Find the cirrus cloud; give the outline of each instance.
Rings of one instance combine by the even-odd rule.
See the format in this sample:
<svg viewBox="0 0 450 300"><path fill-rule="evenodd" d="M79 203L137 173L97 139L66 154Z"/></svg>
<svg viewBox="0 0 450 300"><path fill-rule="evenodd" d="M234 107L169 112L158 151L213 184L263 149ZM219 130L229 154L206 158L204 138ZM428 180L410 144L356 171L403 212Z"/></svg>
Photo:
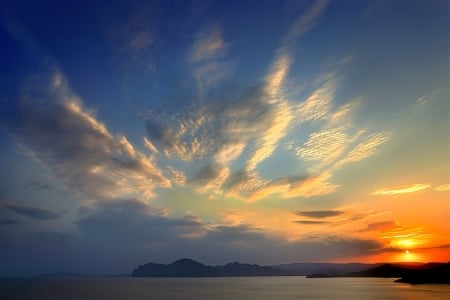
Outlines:
<svg viewBox="0 0 450 300"><path fill-rule="evenodd" d="M372 195L387 195L387 196L391 195L395 195L402 194L419 192L424 190L430 188L430 184L410 184L412 185L398 186L399 187L385 188L379 189L372 193Z"/></svg>

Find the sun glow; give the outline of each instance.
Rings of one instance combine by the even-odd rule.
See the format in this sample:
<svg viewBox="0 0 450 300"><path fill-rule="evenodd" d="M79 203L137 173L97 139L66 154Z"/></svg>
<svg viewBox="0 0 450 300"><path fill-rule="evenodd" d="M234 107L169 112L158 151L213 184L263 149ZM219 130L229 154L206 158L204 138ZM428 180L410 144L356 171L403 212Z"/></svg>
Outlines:
<svg viewBox="0 0 450 300"><path fill-rule="evenodd" d="M416 240L412 239L401 239L399 240L395 240L391 242L391 245L397 248L403 249L407 249L414 248L418 244L420 243Z"/></svg>
<svg viewBox="0 0 450 300"><path fill-rule="evenodd" d="M403 251L405 252L401 254L399 258L399 261L410 262L421 262L422 260L419 254L413 252L407 249L407 250Z"/></svg>

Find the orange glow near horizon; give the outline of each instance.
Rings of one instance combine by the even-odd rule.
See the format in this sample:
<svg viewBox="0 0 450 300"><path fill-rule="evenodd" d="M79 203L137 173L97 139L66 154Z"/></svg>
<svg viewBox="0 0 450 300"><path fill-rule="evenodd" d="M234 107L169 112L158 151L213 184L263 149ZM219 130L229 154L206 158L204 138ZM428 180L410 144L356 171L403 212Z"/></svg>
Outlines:
<svg viewBox="0 0 450 300"><path fill-rule="evenodd" d="M352 262L375 263L406 263L411 262L417 263L440 262L450 262L450 252L446 249L437 249L406 249L400 250L393 252L386 252L374 255L369 255L361 257L357 257L350 259L345 260L345 259L336 262Z"/></svg>

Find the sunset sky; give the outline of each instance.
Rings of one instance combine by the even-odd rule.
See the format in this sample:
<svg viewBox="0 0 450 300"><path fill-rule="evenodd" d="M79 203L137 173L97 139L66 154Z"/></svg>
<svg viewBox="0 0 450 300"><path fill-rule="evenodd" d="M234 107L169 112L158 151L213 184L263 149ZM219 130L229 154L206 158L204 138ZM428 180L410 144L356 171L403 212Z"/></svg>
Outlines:
<svg viewBox="0 0 450 300"><path fill-rule="evenodd" d="M185 256L212 265L236 261L266 265L293 262L345 262L450 261L450 6L447 0L360 1L242 0L95 1L5 0L0 6L0 276L35 274L62 271L96 274L131 272L132 268L149 261L168 263Z"/></svg>

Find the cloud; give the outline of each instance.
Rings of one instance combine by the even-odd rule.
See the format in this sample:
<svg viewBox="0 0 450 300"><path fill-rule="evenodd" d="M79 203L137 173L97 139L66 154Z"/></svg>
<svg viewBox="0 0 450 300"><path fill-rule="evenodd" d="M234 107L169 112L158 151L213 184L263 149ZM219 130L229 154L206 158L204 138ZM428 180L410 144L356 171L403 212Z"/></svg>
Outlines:
<svg viewBox="0 0 450 300"><path fill-rule="evenodd" d="M229 196L234 196L252 202L259 200L273 193L279 193L281 187L285 187L285 197L309 196L328 193L334 190L337 186L322 181L329 175L320 175L311 180L312 188L303 187L300 182L289 179L287 185L283 178L267 181L260 178L256 170L258 165L272 156L289 130L295 115L295 107L284 97L285 82L293 60L292 53L295 40L312 28L326 7L326 2L318 1L296 21L278 50L271 66L263 81L247 88L234 90L229 87L219 87L219 93L204 93L205 84L201 83L201 97L207 97L208 101L193 103L173 114L149 113L147 123L148 138L145 143L153 153L161 152L168 157L175 157L184 161L203 160L206 165L199 173L189 178L188 182L195 185L198 192L224 193ZM198 81L202 83L203 70L214 70L223 63L228 48L230 44L224 41L222 28L217 24L198 33L189 54L190 63L194 66L194 73ZM230 165L237 159L244 159L244 168L240 171L231 173ZM204 78L211 78L210 74ZM209 174L205 178L202 174Z"/></svg>
<svg viewBox="0 0 450 300"><path fill-rule="evenodd" d="M317 89L305 100L297 106L297 117L299 122L302 123L310 121L326 120L331 110L332 100L333 100L336 87L336 79L330 79L325 82L322 86Z"/></svg>
<svg viewBox="0 0 450 300"><path fill-rule="evenodd" d="M363 232L368 232L379 231L383 232L389 230L396 229L394 228L399 228L397 222L393 221L380 221L382 222L369 223L365 229L361 230Z"/></svg>
<svg viewBox="0 0 450 300"><path fill-rule="evenodd" d="M186 176L183 171L177 169L173 167L169 166L168 169L170 175L169 177L171 178L172 182L180 186L185 186L186 184Z"/></svg>
<svg viewBox="0 0 450 300"><path fill-rule="evenodd" d="M284 95L283 86L288 74L293 58L291 54L294 44L298 38L312 28L326 8L327 2L318 0L308 10L297 19L291 27L282 44L278 51L270 72L266 78L266 85L265 83L268 104L275 106L277 113L268 125L257 143L257 147L247 162L246 167L250 170L255 169L257 165L271 156L275 150L279 142L286 134L290 123L294 117L293 110Z"/></svg>
<svg viewBox="0 0 450 300"><path fill-rule="evenodd" d="M371 240L337 236L309 236L292 241L269 235L262 229L246 224L227 225L203 222L198 216L189 214L176 218L169 217L166 211L154 207L144 202L133 199L117 199L111 202L99 202L90 208L88 212L75 222L79 232L75 235L58 232L34 232L23 235L3 236L6 247L0 247L1 257L14 257L14 264L5 262L4 269L23 270L38 269L53 272L63 268L83 273L119 273L128 272L135 266L152 260L156 256L158 261L169 262L181 257L191 257L206 263L215 264L236 261L264 264L271 264L300 261L320 261L342 259L380 251L381 246L378 242Z"/></svg>
<svg viewBox="0 0 450 300"><path fill-rule="evenodd" d="M192 62L199 62L207 60L215 59L223 55L228 46L224 41L222 31L219 25L215 24L209 28L199 33L193 46L192 46L190 58Z"/></svg>
<svg viewBox="0 0 450 300"><path fill-rule="evenodd" d="M134 251L141 259L148 259L152 254L162 260L167 259L172 260L183 256L187 256L216 263L234 260L259 263L280 263L280 256L290 261L315 260L320 259L324 260L348 257L356 253L365 254L369 251L375 251L381 247L378 242L353 238L333 236L310 236L289 242L280 238L268 235L263 229L239 222L234 225L225 225L214 223L205 223L198 216L188 214L180 218L169 218L164 211L156 209L145 203L130 199L101 204L88 215L77 222L83 237L85 245L101 244L107 255L113 251L119 251L125 243L127 253ZM146 260L137 263L145 263Z"/></svg>
<svg viewBox="0 0 450 300"><path fill-rule="evenodd" d="M345 149L349 138L345 131L345 127L338 127L315 132L311 135L306 143L302 147L297 150L297 155L304 160L308 161L313 160L317 161L332 160L341 155Z"/></svg>
<svg viewBox="0 0 450 300"><path fill-rule="evenodd" d="M203 223L195 215L187 215L181 218L169 218L165 210L155 208L148 204L134 199L117 199L116 201L97 205L90 214L76 221L86 243L94 242L98 239L103 240L107 245L121 244L121 247L129 247L132 249L144 249L152 245L172 243L176 240L181 239L194 234L202 234L206 229Z"/></svg>
<svg viewBox="0 0 450 300"><path fill-rule="evenodd" d="M250 191L246 200L249 203L263 199L273 194L277 194L283 197L288 198L300 197L300 196L308 198L314 196L327 194L333 192L338 186L330 184L328 182L329 174L319 174L321 175L303 176L290 176L282 177L278 179L270 181L262 181Z"/></svg>
<svg viewBox="0 0 450 300"><path fill-rule="evenodd" d="M331 223L327 221L323 221L307 220L297 220L299 221L294 221L295 223L307 225L318 225Z"/></svg>
<svg viewBox="0 0 450 300"><path fill-rule="evenodd" d="M290 48L295 41L304 34L313 28L318 22L328 5L328 0L317 0L307 9L305 13L298 17L291 27L289 33L285 38L283 42L283 46L281 49L283 52Z"/></svg>
<svg viewBox="0 0 450 300"><path fill-rule="evenodd" d="M256 141L256 147L246 164L246 168L250 170L255 169L257 165L271 156L278 145L278 143L286 134L290 123L293 118L292 110L288 102L285 100L281 90L283 82L287 74L290 63L289 57L282 56L275 63L272 71L269 75L265 86L266 90L266 96L261 99L262 103L273 109L273 113L260 134Z"/></svg>
<svg viewBox="0 0 450 300"><path fill-rule="evenodd" d="M143 5L139 5L134 7L123 22L119 23L112 34L113 38L119 42L119 48L131 58L131 60L136 62L141 59L148 56L152 47L155 43L155 29L151 22L152 18L148 16L152 14L150 12L150 7Z"/></svg>
<svg viewBox="0 0 450 300"><path fill-rule="evenodd" d="M199 186L198 191L202 193L209 191L212 189L216 190L220 189L229 176L229 170L228 168L210 164L208 164L197 173L193 178L188 181L195 185Z"/></svg>
<svg viewBox="0 0 450 300"><path fill-rule="evenodd" d="M13 219L4 219L0 220L0 226L11 226L21 224L21 222L17 220Z"/></svg>
<svg viewBox="0 0 450 300"><path fill-rule="evenodd" d="M367 137L347 154L343 159L336 163L335 168L339 168L345 164L357 162L374 155L378 146L390 140L389 135L378 133L371 135Z"/></svg>
<svg viewBox="0 0 450 300"><path fill-rule="evenodd" d="M434 188L434 190L441 192L450 191L450 184L443 184L445 185L441 185Z"/></svg>
<svg viewBox="0 0 450 300"><path fill-rule="evenodd" d="M302 196L307 198L320 195L324 195L329 194L335 191L339 186L329 182L329 178L332 177L330 173L325 172L321 174L315 175L309 177L305 180L300 180L292 183L288 191L284 194L287 198L291 198L298 197Z"/></svg>
<svg viewBox="0 0 450 300"><path fill-rule="evenodd" d="M387 188L380 189L372 193L372 195L396 195L401 194L418 192L430 188L430 185L426 184L412 184L410 185L401 186L397 187Z"/></svg>
<svg viewBox="0 0 450 300"><path fill-rule="evenodd" d="M139 151L121 133L115 136L110 133L104 124L97 120L94 113L84 107L81 101L69 88L63 75L59 71L55 71L45 84L38 85L30 82L27 87L28 93L23 97L28 100L20 102L20 111L11 130L12 134L23 144L31 150L32 157L49 166L64 183L75 191L97 199L131 196L152 197L154 187L170 187L170 182L156 165L152 159ZM40 93L48 98L43 106L32 105L35 95Z"/></svg>
<svg viewBox="0 0 450 300"><path fill-rule="evenodd" d="M34 181L34 180L27 183L27 186L29 186L35 189L40 190L46 190L50 189L50 184L37 181Z"/></svg>
<svg viewBox="0 0 450 300"><path fill-rule="evenodd" d="M341 226L349 224L353 224L356 222L365 221L373 217L379 216L386 213L387 212L377 211L363 211L361 212L353 213L349 213L341 219L337 221L332 225L335 226Z"/></svg>
<svg viewBox="0 0 450 300"><path fill-rule="evenodd" d="M313 172L324 170L334 171L347 164L360 161L369 157L375 154L378 146L389 140L389 135L382 133L375 133L367 134L366 130L354 130L353 117L355 110L359 105L361 99L357 98L337 108L333 109L332 104L337 85L337 80L334 74L330 73L321 77L319 81L324 83L311 93L307 99L298 105L296 120L299 125L308 122L312 122L321 126L310 134L308 138L302 145L296 146L294 142L292 147L299 158L309 163L309 170Z"/></svg>
<svg viewBox="0 0 450 300"><path fill-rule="evenodd" d="M189 60L194 66L194 76L197 81L200 95L202 97L205 89L214 83L228 76L231 72L231 63L225 60L225 55L230 45L224 41L222 29L218 24L215 24L198 33L195 41L191 49Z"/></svg>
<svg viewBox="0 0 450 300"><path fill-rule="evenodd" d="M344 214L344 211L338 210L319 210L315 211L300 211L296 213L297 215L302 216L319 219L337 216Z"/></svg>
<svg viewBox="0 0 450 300"><path fill-rule="evenodd" d="M14 203L8 202L7 201L4 205L7 209L11 210L20 215L21 215L37 220L50 220L57 219L61 217L61 215L54 212L50 210L36 207L19 205Z"/></svg>

